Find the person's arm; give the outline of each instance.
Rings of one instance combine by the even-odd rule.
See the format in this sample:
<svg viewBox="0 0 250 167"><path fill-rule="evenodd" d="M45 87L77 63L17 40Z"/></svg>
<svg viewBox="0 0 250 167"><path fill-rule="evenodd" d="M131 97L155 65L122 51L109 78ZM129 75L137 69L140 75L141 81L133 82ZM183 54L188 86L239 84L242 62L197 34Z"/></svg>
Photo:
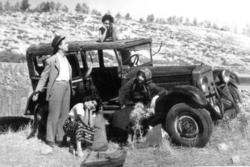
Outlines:
<svg viewBox="0 0 250 167"><path fill-rule="evenodd" d="M34 94L32 98L33 101L37 101L38 100L38 96L39 92L42 92L48 79L51 67L51 64L49 60L47 59L45 62L45 67L41 75L41 77L38 83L34 92Z"/></svg>
<svg viewBox="0 0 250 167"><path fill-rule="evenodd" d="M131 87L133 83L135 78L133 78L131 79L120 88L119 92L119 96L120 104L123 105L130 105L132 103L130 95L131 95L130 90L131 92Z"/></svg>
<svg viewBox="0 0 250 167"><path fill-rule="evenodd" d="M99 40L100 42L104 42L104 41L106 37L107 32L107 28L104 26L102 26L99 30ZM102 33L102 31L103 31L103 32Z"/></svg>
<svg viewBox="0 0 250 167"><path fill-rule="evenodd" d="M158 86L154 83L150 83L150 88L152 97L157 96L155 95L160 95L158 96L162 95L162 94L167 92L167 90L163 88Z"/></svg>
<svg viewBox="0 0 250 167"><path fill-rule="evenodd" d="M39 91L41 92L43 88L44 88L49 76L50 71L51 67L51 64L48 58L45 62L45 67L41 75L41 77L38 83L35 91L37 92Z"/></svg>

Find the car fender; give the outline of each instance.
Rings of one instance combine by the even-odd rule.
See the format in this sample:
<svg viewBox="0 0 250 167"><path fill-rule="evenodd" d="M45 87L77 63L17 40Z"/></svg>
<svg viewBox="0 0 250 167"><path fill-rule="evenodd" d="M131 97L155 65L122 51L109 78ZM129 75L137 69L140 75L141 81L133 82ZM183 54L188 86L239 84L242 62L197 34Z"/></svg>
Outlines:
<svg viewBox="0 0 250 167"><path fill-rule="evenodd" d="M194 105L202 106L206 106L207 104L208 103L206 98L200 89L197 88L189 85L182 85L180 86L176 86L172 89L170 90L168 94L170 94L167 96L172 96L176 94L185 95L183 96L188 97L191 98L187 100L190 100L195 103Z"/></svg>
<svg viewBox="0 0 250 167"><path fill-rule="evenodd" d="M183 85L179 86L176 86L173 88L167 91L159 97L156 101L155 112L162 112L166 113L171 107L177 103L184 102L197 108L206 108L206 107L208 103L205 96L204 95L198 88L188 85Z"/></svg>

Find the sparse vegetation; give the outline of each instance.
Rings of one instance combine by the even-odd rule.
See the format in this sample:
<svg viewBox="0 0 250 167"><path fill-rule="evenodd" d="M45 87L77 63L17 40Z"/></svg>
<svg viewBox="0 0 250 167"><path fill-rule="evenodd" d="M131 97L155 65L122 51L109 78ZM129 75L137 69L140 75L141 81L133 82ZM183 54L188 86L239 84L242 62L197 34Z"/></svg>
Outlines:
<svg viewBox="0 0 250 167"><path fill-rule="evenodd" d="M25 56L21 54L15 53L8 51L1 51L0 54L0 62L11 62L18 63L25 62L26 60Z"/></svg>
<svg viewBox="0 0 250 167"><path fill-rule="evenodd" d="M151 14L147 16L147 22L150 23L154 22L155 18L153 14Z"/></svg>
<svg viewBox="0 0 250 167"><path fill-rule="evenodd" d="M239 166L249 165L250 159L249 150L250 152L250 135L248 131L250 127L248 122L249 118L249 104L245 103L244 105L243 111L237 118L231 121L222 121L218 123L212 136L210 141L206 147L202 148L193 148L174 146L169 142L168 138L164 138L163 145L159 148L154 148L150 147L146 148L134 148L134 149L127 147L128 154L124 166L129 167L135 165L139 167L150 166L214 166L212 165L220 166L231 165L229 166L241 165ZM28 126L20 131L15 133L10 130L5 134L0 136L0 160L2 165L13 166L17 165L33 166L37 164L41 166L79 166L82 160L69 153L67 148L55 148L54 153L49 155L42 155L41 151L45 146L45 144L39 140L35 138L28 140L26 138L30 131L30 126ZM236 163L232 163L232 157L237 156L241 159ZM109 143L110 148L115 147L113 143ZM223 148L219 147L222 145L224 146ZM250 94L248 93L244 95Z"/></svg>
<svg viewBox="0 0 250 167"><path fill-rule="evenodd" d="M29 9L30 5L28 0L22 0L21 5L20 7L21 11L27 11ZM19 8L19 5L18 6Z"/></svg>
<svg viewBox="0 0 250 167"><path fill-rule="evenodd" d="M132 18L128 12L125 16L125 20L131 20Z"/></svg>
<svg viewBox="0 0 250 167"><path fill-rule="evenodd" d="M79 13L83 13L87 14L91 11L90 10L89 6L85 3L82 4L78 3L77 2L75 9L75 11Z"/></svg>

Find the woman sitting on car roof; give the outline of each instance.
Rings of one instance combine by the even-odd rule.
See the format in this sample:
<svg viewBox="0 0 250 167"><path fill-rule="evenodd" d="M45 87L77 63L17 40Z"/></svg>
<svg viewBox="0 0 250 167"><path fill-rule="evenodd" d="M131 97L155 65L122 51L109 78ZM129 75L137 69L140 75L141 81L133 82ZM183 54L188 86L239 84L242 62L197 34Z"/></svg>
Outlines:
<svg viewBox="0 0 250 167"><path fill-rule="evenodd" d="M102 18L102 23L103 23L102 27L99 28L99 42L108 42L117 40L117 36L116 29L113 24L114 23L114 19L111 15L107 14L105 14Z"/></svg>

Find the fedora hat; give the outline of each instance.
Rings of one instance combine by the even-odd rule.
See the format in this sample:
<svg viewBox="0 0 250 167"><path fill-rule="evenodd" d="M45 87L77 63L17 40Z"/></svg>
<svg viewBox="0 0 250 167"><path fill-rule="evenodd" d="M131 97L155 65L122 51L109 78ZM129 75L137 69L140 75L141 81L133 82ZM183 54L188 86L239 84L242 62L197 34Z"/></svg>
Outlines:
<svg viewBox="0 0 250 167"><path fill-rule="evenodd" d="M52 49L57 49L62 40L66 39L65 38L65 36L56 35L52 41L51 46L54 48Z"/></svg>

